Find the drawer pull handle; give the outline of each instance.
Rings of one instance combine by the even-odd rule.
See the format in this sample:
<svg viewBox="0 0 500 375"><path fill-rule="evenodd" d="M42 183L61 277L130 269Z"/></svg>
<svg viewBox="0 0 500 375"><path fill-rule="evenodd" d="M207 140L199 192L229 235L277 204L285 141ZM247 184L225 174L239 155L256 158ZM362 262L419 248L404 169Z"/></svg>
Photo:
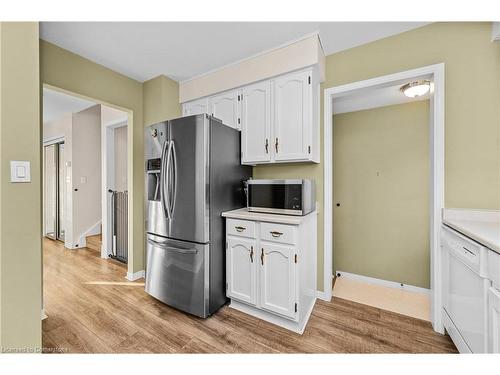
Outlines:
<svg viewBox="0 0 500 375"><path fill-rule="evenodd" d="M250 256L251 262L252 264L253 262L253 257L254 253L253 246L251 246Z"/></svg>
<svg viewBox="0 0 500 375"><path fill-rule="evenodd" d="M235 228L237 232L241 232L245 230L246 230L246 228L241 226L236 226Z"/></svg>
<svg viewBox="0 0 500 375"><path fill-rule="evenodd" d="M282 232L272 231L270 233L274 238L278 238L282 235L284 234Z"/></svg>
<svg viewBox="0 0 500 375"><path fill-rule="evenodd" d="M261 248L261 264L264 265L264 250L265 249Z"/></svg>

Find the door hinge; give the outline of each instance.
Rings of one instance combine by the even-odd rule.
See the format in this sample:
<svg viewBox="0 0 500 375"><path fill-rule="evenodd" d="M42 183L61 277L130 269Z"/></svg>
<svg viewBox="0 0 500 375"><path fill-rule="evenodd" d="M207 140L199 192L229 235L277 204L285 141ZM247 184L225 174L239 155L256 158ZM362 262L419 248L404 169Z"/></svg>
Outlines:
<svg viewBox="0 0 500 375"><path fill-rule="evenodd" d="M308 76L308 84L311 84L311 76Z"/></svg>
<svg viewBox="0 0 500 375"><path fill-rule="evenodd" d="M297 263L298 259L297 254L295 254L294 258L294 262Z"/></svg>
<svg viewBox="0 0 500 375"><path fill-rule="evenodd" d="M298 306L296 302L295 304L295 312L297 312L298 308Z"/></svg>
<svg viewBox="0 0 500 375"><path fill-rule="evenodd" d="M228 283L226 281L226 290L228 290Z"/></svg>
<svg viewBox="0 0 500 375"><path fill-rule="evenodd" d="M311 151L311 146L308 146L308 152L310 155Z"/></svg>
<svg viewBox="0 0 500 375"><path fill-rule="evenodd" d="M226 242L226 251L228 248L228 242Z"/></svg>

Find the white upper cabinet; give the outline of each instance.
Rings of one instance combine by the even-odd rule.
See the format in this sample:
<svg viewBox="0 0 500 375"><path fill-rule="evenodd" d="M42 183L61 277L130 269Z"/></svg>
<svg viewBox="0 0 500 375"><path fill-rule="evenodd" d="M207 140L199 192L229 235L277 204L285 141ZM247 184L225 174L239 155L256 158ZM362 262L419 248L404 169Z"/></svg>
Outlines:
<svg viewBox="0 0 500 375"><path fill-rule="evenodd" d="M282 315L293 318L296 314L296 285L294 256L295 256L293 245L289 247L285 246L266 243L261 243L260 256L260 261L262 269L260 273L261 278L260 281L261 288L260 303L261 308Z"/></svg>
<svg viewBox="0 0 500 375"><path fill-rule="evenodd" d="M311 152L312 118L311 114L312 96L311 73L306 71L287 75L278 78L274 80L274 132L273 136L274 152L274 160L279 161L308 160Z"/></svg>
<svg viewBox="0 0 500 375"><path fill-rule="evenodd" d="M271 131L271 85L270 81L265 81L242 88L241 113L241 128L242 132L241 137L242 159L242 163L247 164L254 164L271 161L271 147L270 143Z"/></svg>
<svg viewBox="0 0 500 375"><path fill-rule="evenodd" d="M205 113L209 113L208 108L208 102L207 98L204 98L200 99L189 102L183 104L183 116L188 116L201 114Z"/></svg>
<svg viewBox="0 0 500 375"><path fill-rule="evenodd" d="M226 92L219 95L216 95L209 98L209 112L215 117L219 119L226 125L233 128L240 130L241 128L239 122L239 102L240 96L238 90L234 90L232 91Z"/></svg>
<svg viewBox="0 0 500 375"><path fill-rule="evenodd" d="M209 97L188 102L183 104L183 112L184 116L202 113L208 113L220 119L225 124L241 131L242 164L252 165L285 162L320 162L319 122L319 87L318 72L316 66L303 70L286 74Z"/></svg>

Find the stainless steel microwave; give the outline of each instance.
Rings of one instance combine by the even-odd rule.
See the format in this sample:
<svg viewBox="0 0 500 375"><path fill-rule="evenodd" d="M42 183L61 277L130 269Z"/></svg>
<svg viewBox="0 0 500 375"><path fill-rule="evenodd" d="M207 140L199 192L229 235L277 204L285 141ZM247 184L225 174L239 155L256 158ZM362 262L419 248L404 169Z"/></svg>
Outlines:
<svg viewBox="0 0 500 375"><path fill-rule="evenodd" d="M305 215L315 210L316 203L315 198L315 184L314 180L300 179L272 180L267 180L253 179L247 181L247 206L250 211L294 215Z"/></svg>

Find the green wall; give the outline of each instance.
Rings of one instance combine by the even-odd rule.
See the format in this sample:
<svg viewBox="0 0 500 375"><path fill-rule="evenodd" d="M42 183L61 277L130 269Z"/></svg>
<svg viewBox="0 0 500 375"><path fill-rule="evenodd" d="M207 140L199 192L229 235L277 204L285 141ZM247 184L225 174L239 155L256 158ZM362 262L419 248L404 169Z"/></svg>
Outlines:
<svg viewBox="0 0 500 375"><path fill-rule="evenodd" d="M430 286L429 217L430 194L429 185L429 100L389 106L373 109L334 115L333 130L333 182L334 201L333 217L334 263L337 270L426 288Z"/></svg>
<svg viewBox="0 0 500 375"><path fill-rule="evenodd" d="M41 278L41 175L40 171L41 137L39 116L40 112L38 23L1 22L0 27L0 350L5 351L12 350L29 351L41 347L41 317L42 301ZM31 162L31 183L10 183L10 160L25 160Z"/></svg>
<svg viewBox="0 0 500 375"><path fill-rule="evenodd" d="M445 207L453 207L500 209L499 173L500 169L499 149L500 101L500 44L491 42L491 22L475 23L436 23L331 55L326 57L326 80L321 86L321 92L327 88L438 63L445 63ZM317 183L317 197L321 208L323 204L323 165L299 164L256 166L253 173L256 178L283 177L294 177L315 178ZM318 289L323 289L323 213L319 212L318 221ZM323 95L321 101L321 113L323 113ZM321 129L321 139L323 139L323 123Z"/></svg>

